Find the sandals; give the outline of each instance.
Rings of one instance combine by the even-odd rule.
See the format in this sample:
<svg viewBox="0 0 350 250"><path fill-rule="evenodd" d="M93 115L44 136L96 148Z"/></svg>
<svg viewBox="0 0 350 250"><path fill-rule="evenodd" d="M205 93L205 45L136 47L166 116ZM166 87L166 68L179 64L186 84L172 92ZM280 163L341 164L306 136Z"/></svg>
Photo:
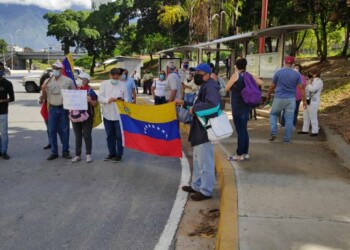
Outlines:
<svg viewBox="0 0 350 250"><path fill-rule="evenodd" d="M235 156L230 156L228 157L228 161L244 161L245 159L246 158L242 155L238 156L240 155L233 155Z"/></svg>

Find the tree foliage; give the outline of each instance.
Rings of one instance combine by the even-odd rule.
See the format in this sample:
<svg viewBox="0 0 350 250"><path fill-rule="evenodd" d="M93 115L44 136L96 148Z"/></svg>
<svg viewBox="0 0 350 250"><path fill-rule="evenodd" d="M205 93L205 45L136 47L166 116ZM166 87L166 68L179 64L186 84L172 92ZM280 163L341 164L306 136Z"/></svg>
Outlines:
<svg viewBox="0 0 350 250"><path fill-rule="evenodd" d="M4 39L0 39L0 53L6 53L7 51L7 46L8 46L5 40Z"/></svg>

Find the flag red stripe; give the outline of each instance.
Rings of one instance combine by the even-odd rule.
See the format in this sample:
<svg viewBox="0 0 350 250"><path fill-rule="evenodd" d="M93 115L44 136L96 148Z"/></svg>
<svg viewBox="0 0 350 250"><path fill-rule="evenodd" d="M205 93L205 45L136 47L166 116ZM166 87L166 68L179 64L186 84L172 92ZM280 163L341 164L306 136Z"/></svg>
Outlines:
<svg viewBox="0 0 350 250"><path fill-rule="evenodd" d="M181 146L181 142L180 138L169 141L162 140L139 134L128 133L128 132L124 130L125 143L125 147L131 148L137 150L147 153L153 154L161 156L176 157L181 158L182 156Z"/></svg>

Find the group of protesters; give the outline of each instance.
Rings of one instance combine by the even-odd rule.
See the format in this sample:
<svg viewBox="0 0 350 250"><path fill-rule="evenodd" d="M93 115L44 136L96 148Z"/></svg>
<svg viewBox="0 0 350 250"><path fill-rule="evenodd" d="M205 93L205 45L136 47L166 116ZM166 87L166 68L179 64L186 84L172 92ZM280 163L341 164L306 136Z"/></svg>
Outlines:
<svg viewBox="0 0 350 250"><path fill-rule="evenodd" d="M197 117L207 120L218 115L223 108L221 100L219 76L214 72L213 65L203 63L191 68L188 59L184 59L181 68L177 68L174 61L168 60L165 70L160 70L158 76L154 78L150 72L146 72L141 80L135 70L130 77L127 69L112 68L109 75L109 79L102 82L97 95L89 84L91 77L86 73L81 73L75 82L70 78L63 75L63 64L58 61L52 65L53 73L42 79L41 94L39 101L47 112L46 117L49 144L43 149L50 149L51 153L47 159L51 161L59 157L57 134L62 144L62 157L76 163L82 160L82 142L84 138L86 153L86 162L92 162L92 131L94 124L94 114L100 106L107 139L108 154L104 160L117 163L122 160L124 150L120 120L120 115L115 102L119 100L136 104L137 89L142 81L144 88L144 94L153 95L155 106L171 102L186 109L192 117L190 124L189 140L193 150L193 173L191 185L181 187L184 191L192 193L191 198L196 201L212 198L215 180L214 153L214 146L209 140L206 130ZM310 136L318 136L318 129L317 112L320 102L320 95L323 84L318 70L313 70L307 82L302 74L302 68L300 64L294 65L294 57L287 56L284 61L286 65L275 73L267 97L268 101L275 92L270 114L271 142L276 141L278 117L282 117L281 125L285 127L283 142L290 143L299 109L300 102L304 107L304 125L299 134L308 134L311 125L311 131ZM235 155L228 157L229 161L243 161L249 159L249 138L247 126L251 107L244 102L241 92L245 85L243 75L246 71L247 59L241 58L236 61L235 70L224 87L224 91L230 92L233 120L237 134L237 147ZM7 152L8 139L7 132L7 123L8 103L14 100L12 84L2 77L4 65L0 63L0 155L5 159L9 159ZM75 112L64 109L62 89L75 89L86 90L87 111ZM71 120L75 137L75 156L70 156L69 145L70 121ZM257 85L262 85L263 81L257 77L253 77ZM310 102L306 101L309 96Z"/></svg>

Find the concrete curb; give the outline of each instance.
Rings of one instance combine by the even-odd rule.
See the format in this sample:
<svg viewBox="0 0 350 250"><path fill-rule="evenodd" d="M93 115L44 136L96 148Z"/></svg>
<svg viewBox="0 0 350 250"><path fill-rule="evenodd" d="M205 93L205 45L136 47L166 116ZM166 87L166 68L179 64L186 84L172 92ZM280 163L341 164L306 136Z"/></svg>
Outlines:
<svg viewBox="0 0 350 250"><path fill-rule="evenodd" d="M227 160L227 157L217 144L215 147L215 165L219 183L220 189L220 216L219 221L218 232L216 242L216 249L224 250L229 249L234 250L238 249L238 198L235 175L234 171L232 167Z"/></svg>

